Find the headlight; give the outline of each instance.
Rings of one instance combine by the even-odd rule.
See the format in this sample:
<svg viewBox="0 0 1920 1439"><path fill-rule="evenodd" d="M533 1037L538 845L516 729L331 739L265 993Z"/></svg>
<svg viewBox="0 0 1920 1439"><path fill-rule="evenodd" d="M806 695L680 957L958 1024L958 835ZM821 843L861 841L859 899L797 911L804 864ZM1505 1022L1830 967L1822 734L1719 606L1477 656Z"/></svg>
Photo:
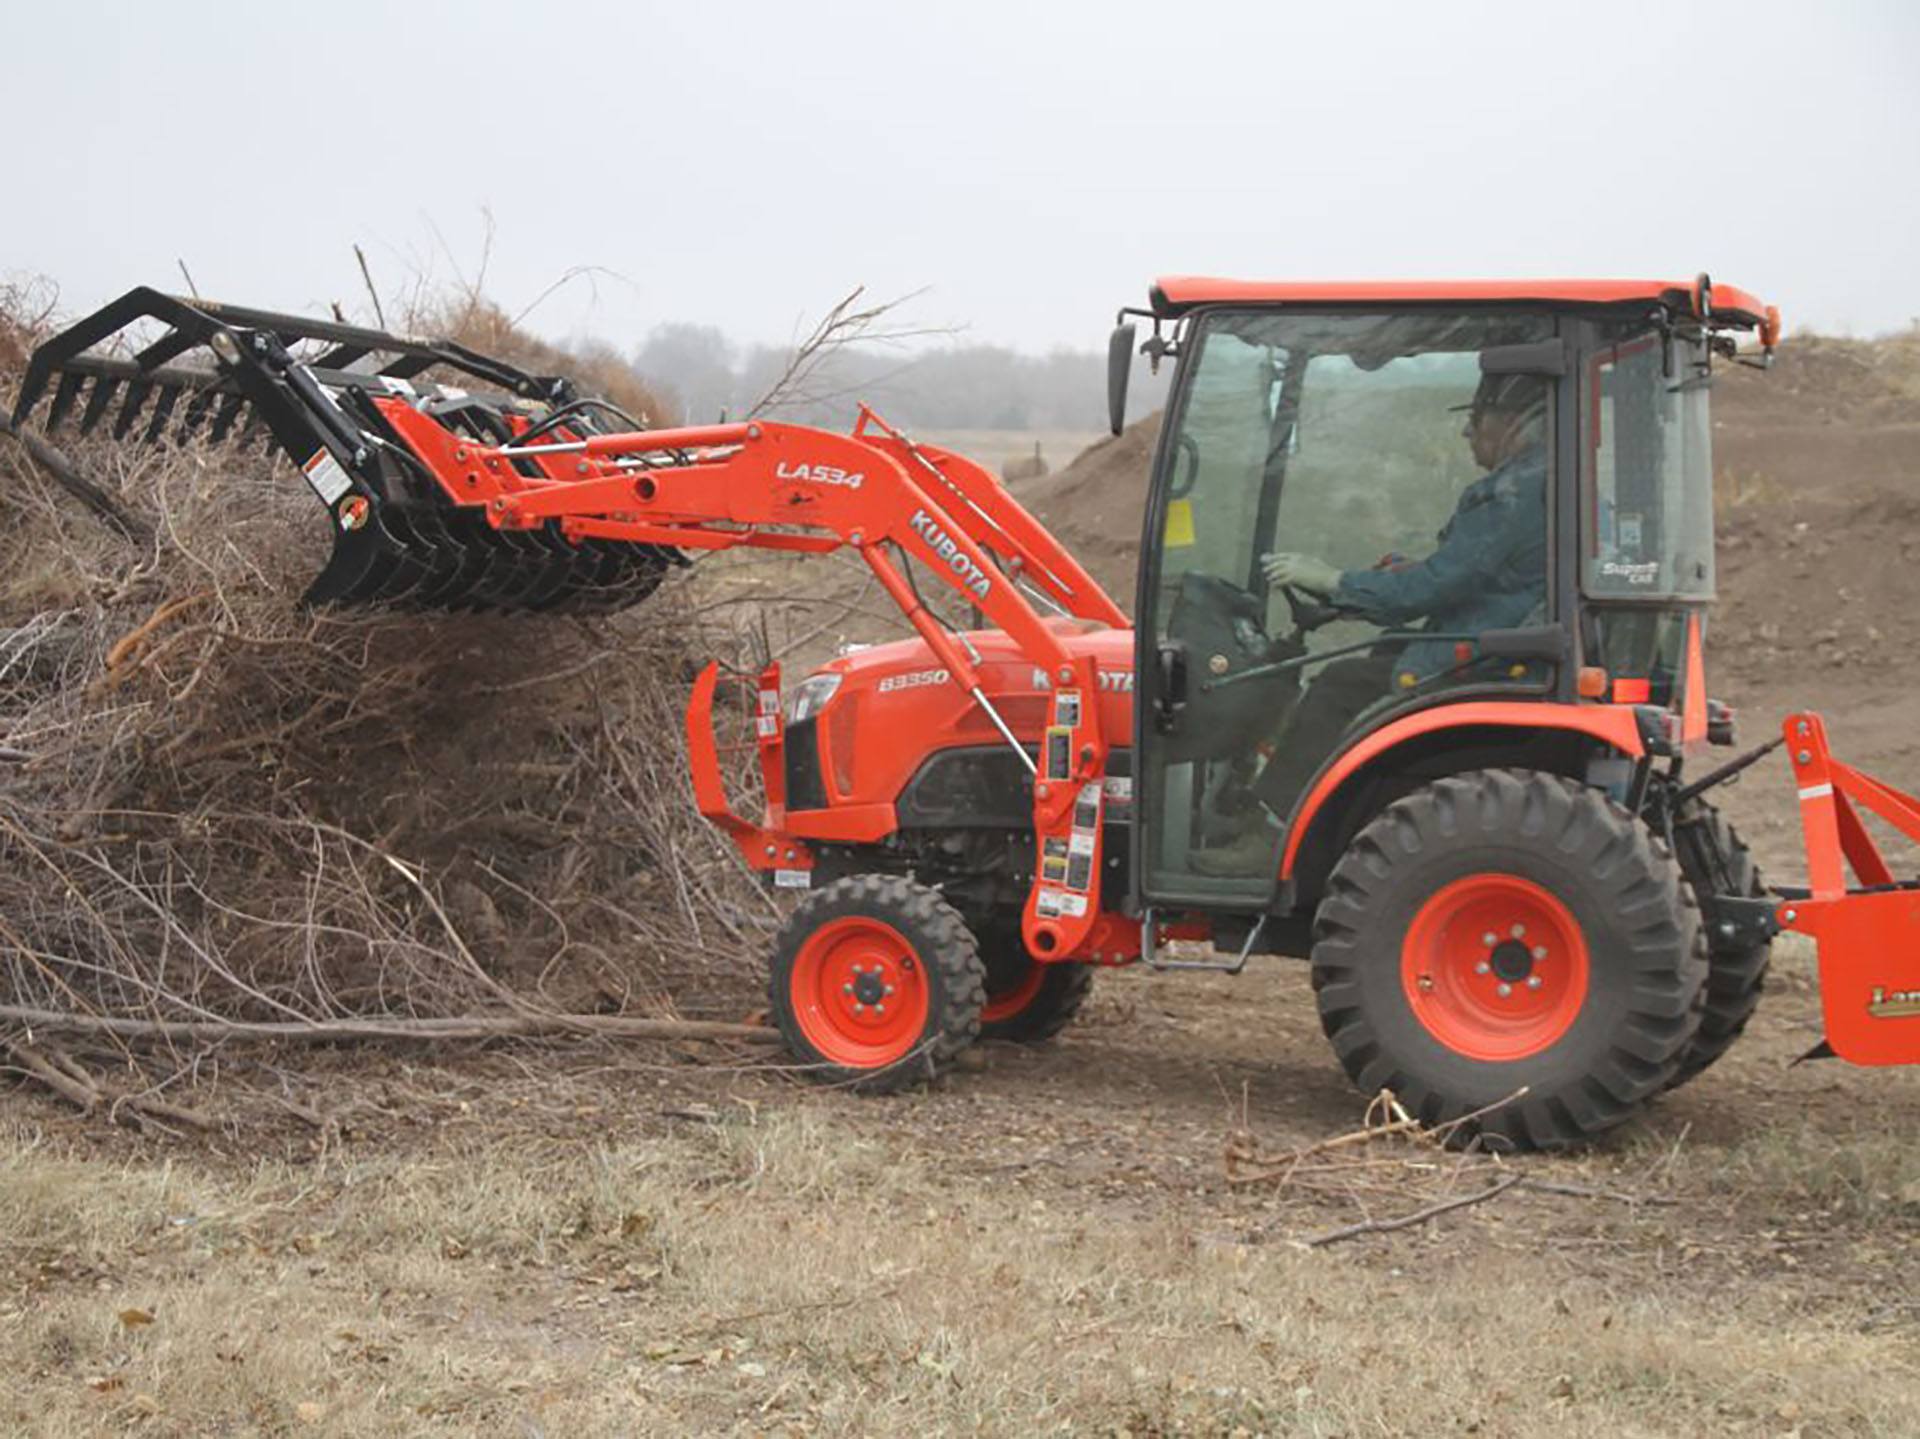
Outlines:
<svg viewBox="0 0 1920 1439"><path fill-rule="evenodd" d="M819 714L841 685L841 675L834 673L821 673L809 677L794 690L788 699L787 720L788 724L798 724Z"/></svg>

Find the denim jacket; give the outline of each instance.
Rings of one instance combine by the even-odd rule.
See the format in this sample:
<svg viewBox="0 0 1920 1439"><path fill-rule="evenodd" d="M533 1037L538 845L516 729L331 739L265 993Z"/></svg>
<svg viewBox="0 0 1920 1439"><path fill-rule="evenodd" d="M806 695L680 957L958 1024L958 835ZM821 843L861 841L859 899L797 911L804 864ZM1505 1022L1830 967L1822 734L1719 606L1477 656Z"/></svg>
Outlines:
<svg viewBox="0 0 1920 1439"><path fill-rule="evenodd" d="M1536 445L1514 456L1464 489L1432 555L1397 568L1344 571L1331 599L1337 604L1383 626L1402 628L1423 617L1428 630L1467 633L1521 626L1544 603L1547 550L1545 453ZM1454 641L1411 642L1396 663L1396 671L1422 679L1456 666Z"/></svg>

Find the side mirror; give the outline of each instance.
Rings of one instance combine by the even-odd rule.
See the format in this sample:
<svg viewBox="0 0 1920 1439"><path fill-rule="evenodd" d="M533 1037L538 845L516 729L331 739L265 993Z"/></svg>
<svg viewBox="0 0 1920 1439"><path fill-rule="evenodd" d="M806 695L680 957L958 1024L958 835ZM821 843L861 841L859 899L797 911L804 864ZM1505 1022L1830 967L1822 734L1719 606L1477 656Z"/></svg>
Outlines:
<svg viewBox="0 0 1920 1439"><path fill-rule="evenodd" d="M1112 435L1119 436L1125 428L1126 399L1132 361L1135 351L1136 327L1132 322L1117 324L1110 337L1108 360L1108 398L1110 427Z"/></svg>

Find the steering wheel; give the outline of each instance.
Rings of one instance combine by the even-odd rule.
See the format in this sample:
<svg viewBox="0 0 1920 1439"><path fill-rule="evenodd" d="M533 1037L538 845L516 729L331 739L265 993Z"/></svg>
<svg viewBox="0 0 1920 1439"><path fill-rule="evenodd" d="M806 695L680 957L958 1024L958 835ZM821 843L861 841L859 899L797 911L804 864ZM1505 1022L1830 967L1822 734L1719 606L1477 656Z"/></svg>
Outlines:
<svg viewBox="0 0 1920 1439"><path fill-rule="evenodd" d="M1299 586L1288 584L1279 587L1286 602L1298 636L1302 636L1340 618L1343 612L1340 608L1325 602Z"/></svg>

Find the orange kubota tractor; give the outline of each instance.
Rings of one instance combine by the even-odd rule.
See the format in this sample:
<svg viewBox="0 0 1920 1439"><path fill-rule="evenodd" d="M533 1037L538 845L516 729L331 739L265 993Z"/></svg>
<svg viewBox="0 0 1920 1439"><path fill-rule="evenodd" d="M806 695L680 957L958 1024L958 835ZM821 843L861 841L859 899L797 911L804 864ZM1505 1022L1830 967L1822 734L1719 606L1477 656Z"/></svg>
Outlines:
<svg viewBox="0 0 1920 1439"><path fill-rule="evenodd" d="M1392 1088L1423 1121L1452 1120L1524 1091L1478 1120L1489 1139L1552 1146L1599 1134L1718 1058L1750 1018L1779 928L1816 938L1830 1049L1867 1065L1920 1058L1920 886L1894 879L1861 825L1861 807L1920 837L1920 803L1831 759L1817 716L1786 720L1811 865L1808 891L1770 893L1710 794L1782 740L1720 763L1734 719L1708 696L1702 642L1714 582L1709 397L1715 363L1765 363L1779 330L1774 310L1703 277L1693 282L1258 283L1168 278L1114 332L1109 400L1119 430L1139 315L1153 326L1142 352L1178 360L1143 527L1134 622L984 468L862 415L849 436L767 421L649 430L607 403L459 347L135 290L34 354L16 410L154 438L263 439L287 451L332 517L335 550L308 599L471 608L613 608L643 598L687 553L746 545L810 553L851 546L899 606L916 637L842 656L782 695L776 670L761 675L755 715L768 804L757 820L729 808L712 728L715 668L693 686L687 738L698 805L775 885L803 891L770 962L772 1007L789 1045L821 1075L878 1090L939 1074L977 1035L1045 1039L1072 1019L1099 965L1238 970L1257 952L1308 958L1324 1029L1358 1085ZM962 632L922 598L928 578L985 618ZM96 349L135 321L161 322L142 348ZM1171 940L1212 940L1204 960Z"/></svg>

